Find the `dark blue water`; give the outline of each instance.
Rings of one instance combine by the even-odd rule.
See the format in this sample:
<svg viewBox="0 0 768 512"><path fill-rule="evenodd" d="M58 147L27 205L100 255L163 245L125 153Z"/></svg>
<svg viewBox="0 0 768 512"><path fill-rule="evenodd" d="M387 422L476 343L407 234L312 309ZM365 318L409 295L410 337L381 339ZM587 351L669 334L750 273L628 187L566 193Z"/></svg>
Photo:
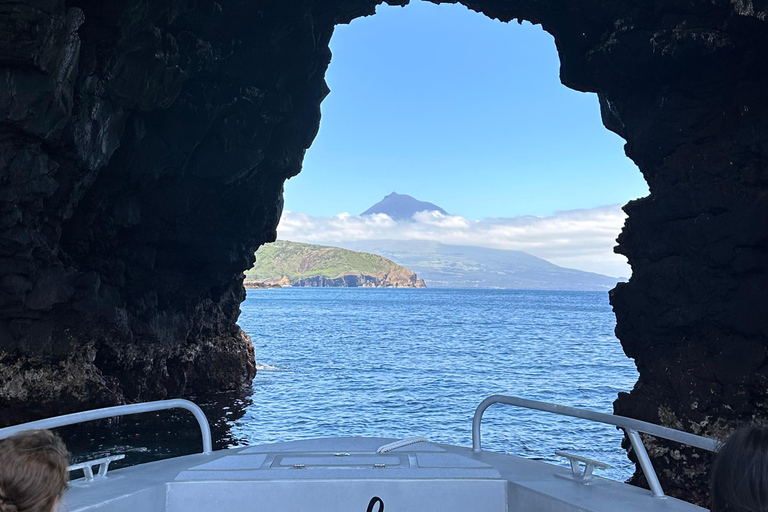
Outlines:
<svg viewBox="0 0 768 512"><path fill-rule="evenodd" d="M605 292L569 292L504 290L288 288L249 291L238 323L252 337L260 370L253 384L253 395L239 405L245 414L232 423L231 435L250 444L322 436L353 435L395 437L421 435L437 442L471 446L471 417L478 403L488 395L501 393L609 412L618 392L630 390L638 376L614 335L615 320ZM487 410L483 426L483 447L562 463L553 452L565 449L614 465L605 475L622 480L633 470L620 445L622 435L612 427L499 405Z"/></svg>

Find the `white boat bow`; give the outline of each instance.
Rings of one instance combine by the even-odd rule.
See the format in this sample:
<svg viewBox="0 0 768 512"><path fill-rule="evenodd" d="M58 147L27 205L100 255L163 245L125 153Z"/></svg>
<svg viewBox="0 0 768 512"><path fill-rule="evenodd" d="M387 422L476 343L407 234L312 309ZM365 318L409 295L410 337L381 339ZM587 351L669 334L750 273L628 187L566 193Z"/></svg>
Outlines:
<svg viewBox="0 0 768 512"><path fill-rule="evenodd" d="M485 408L492 403L505 403L614 424L630 421L633 432L663 429L652 433L706 449L716 449L717 443L713 440L625 418L516 398L496 395L482 402L475 414L473 448L432 443L420 438L401 440L382 438L350 437L322 438L210 451L210 430L197 406L181 399L97 410L0 429L0 439L30 428L49 428L104 417L180 406L195 413L203 431L203 453L107 471L111 457L78 465L86 476L72 481L60 512L194 512L198 511L351 512L452 512L466 511L605 512L702 512L706 509L663 495L660 489L650 491L593 475L592 470L602 463L565 453L571 465L564 467L507 454L485 451L480 448L479 428Z"/></svg>

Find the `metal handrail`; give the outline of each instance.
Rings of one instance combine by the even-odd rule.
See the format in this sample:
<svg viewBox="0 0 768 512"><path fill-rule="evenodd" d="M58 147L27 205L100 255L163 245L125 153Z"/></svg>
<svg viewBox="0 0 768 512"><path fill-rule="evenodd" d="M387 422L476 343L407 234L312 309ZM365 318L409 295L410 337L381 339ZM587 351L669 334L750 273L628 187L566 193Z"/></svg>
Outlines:
<svg viewBox="0 0 768 512"><path fill-rule="evenodd" d="M639 464L655 498L665 498L664 493L650 459L639 434L640 432L713 452L717 451L720 445L717 440L684 432L677 430L630 418L516 397L500 395L493 395L480 402L473 416L472 435L473 451L477 453L482 452L480 427L484 412L492 404L499 403L567 416L612 425L623 429L627 435L637 456Z"/></svg>
<svg viewBox="0 0 768 512"><path fill-rule="evenodd" d="M173 399L116 406L80 412L29 422L0 429L0 440L4 439L22 431L41 429L49 429L118 416L144 413L177 408L189 411L193 414L199 425L201 430L203 446L202 454L210 454L212 450L212 440L210 426L202 409L189 400L179 399Z"/></svg>

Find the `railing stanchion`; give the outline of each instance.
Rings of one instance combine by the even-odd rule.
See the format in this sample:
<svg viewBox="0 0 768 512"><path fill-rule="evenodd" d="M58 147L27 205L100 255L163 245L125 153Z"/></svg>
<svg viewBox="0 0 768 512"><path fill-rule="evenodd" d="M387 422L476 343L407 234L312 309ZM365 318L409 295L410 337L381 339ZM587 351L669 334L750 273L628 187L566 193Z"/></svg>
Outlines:
<svg viewBox="0 0 768 512"><path fill-rule="evenodd" d="M477 407L473 417L472 431L473 447L473 451L477 453L482 452L481 443L481 430L480 430L482 418L485 411L491 404L496 403L496 399L502 395L493 395L482 401Z"/></svg>
<svg viewBox="0 0 768 512"><path fill-rule="evenodd" d="M644 475L655 498L666 498L656 473L646 449L638 431L628 428L624 429L632 445Z"/></svg>
<svg viewBox="0 0 768 512"><path fill-rule="evenodd" d="M646 449L639 434L641 432L657 437L713 452L717 451L720 444L717 440L630 418L543 402L516 397L501 395L492 395L481 402L474 413L472 427L472 449L474 453L482 453L481 440L481 425L483 414L491 404L499 403L602 423L615 426L624 430L632 445L637 456L639 464L655 498L666 498Z"/></svg>

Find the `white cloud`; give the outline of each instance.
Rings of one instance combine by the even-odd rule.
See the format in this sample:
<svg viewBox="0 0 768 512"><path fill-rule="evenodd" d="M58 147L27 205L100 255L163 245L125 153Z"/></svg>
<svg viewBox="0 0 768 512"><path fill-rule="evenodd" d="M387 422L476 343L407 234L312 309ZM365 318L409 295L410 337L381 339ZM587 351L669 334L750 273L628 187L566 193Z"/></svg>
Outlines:
<svg viewBox="0 0 768 512"><path fill-rule="evenodd" d="M626 216L618 204L590 209L563 211L547 217L523 216L511 218L492 218L476 221L453 215L443 215L436 211L416 213L411 221L396 221L385 214L377 214L363 217L342 213L332 217L314 217L306 214L284 211L278 228L278 237L283 240L312 243L334 241L378 239L419 239L459 245L472 245L492 248L524 251L562 266L615 276L630 276L631 270L624 257L613 253L616 238L621 230Z"/></svg>

